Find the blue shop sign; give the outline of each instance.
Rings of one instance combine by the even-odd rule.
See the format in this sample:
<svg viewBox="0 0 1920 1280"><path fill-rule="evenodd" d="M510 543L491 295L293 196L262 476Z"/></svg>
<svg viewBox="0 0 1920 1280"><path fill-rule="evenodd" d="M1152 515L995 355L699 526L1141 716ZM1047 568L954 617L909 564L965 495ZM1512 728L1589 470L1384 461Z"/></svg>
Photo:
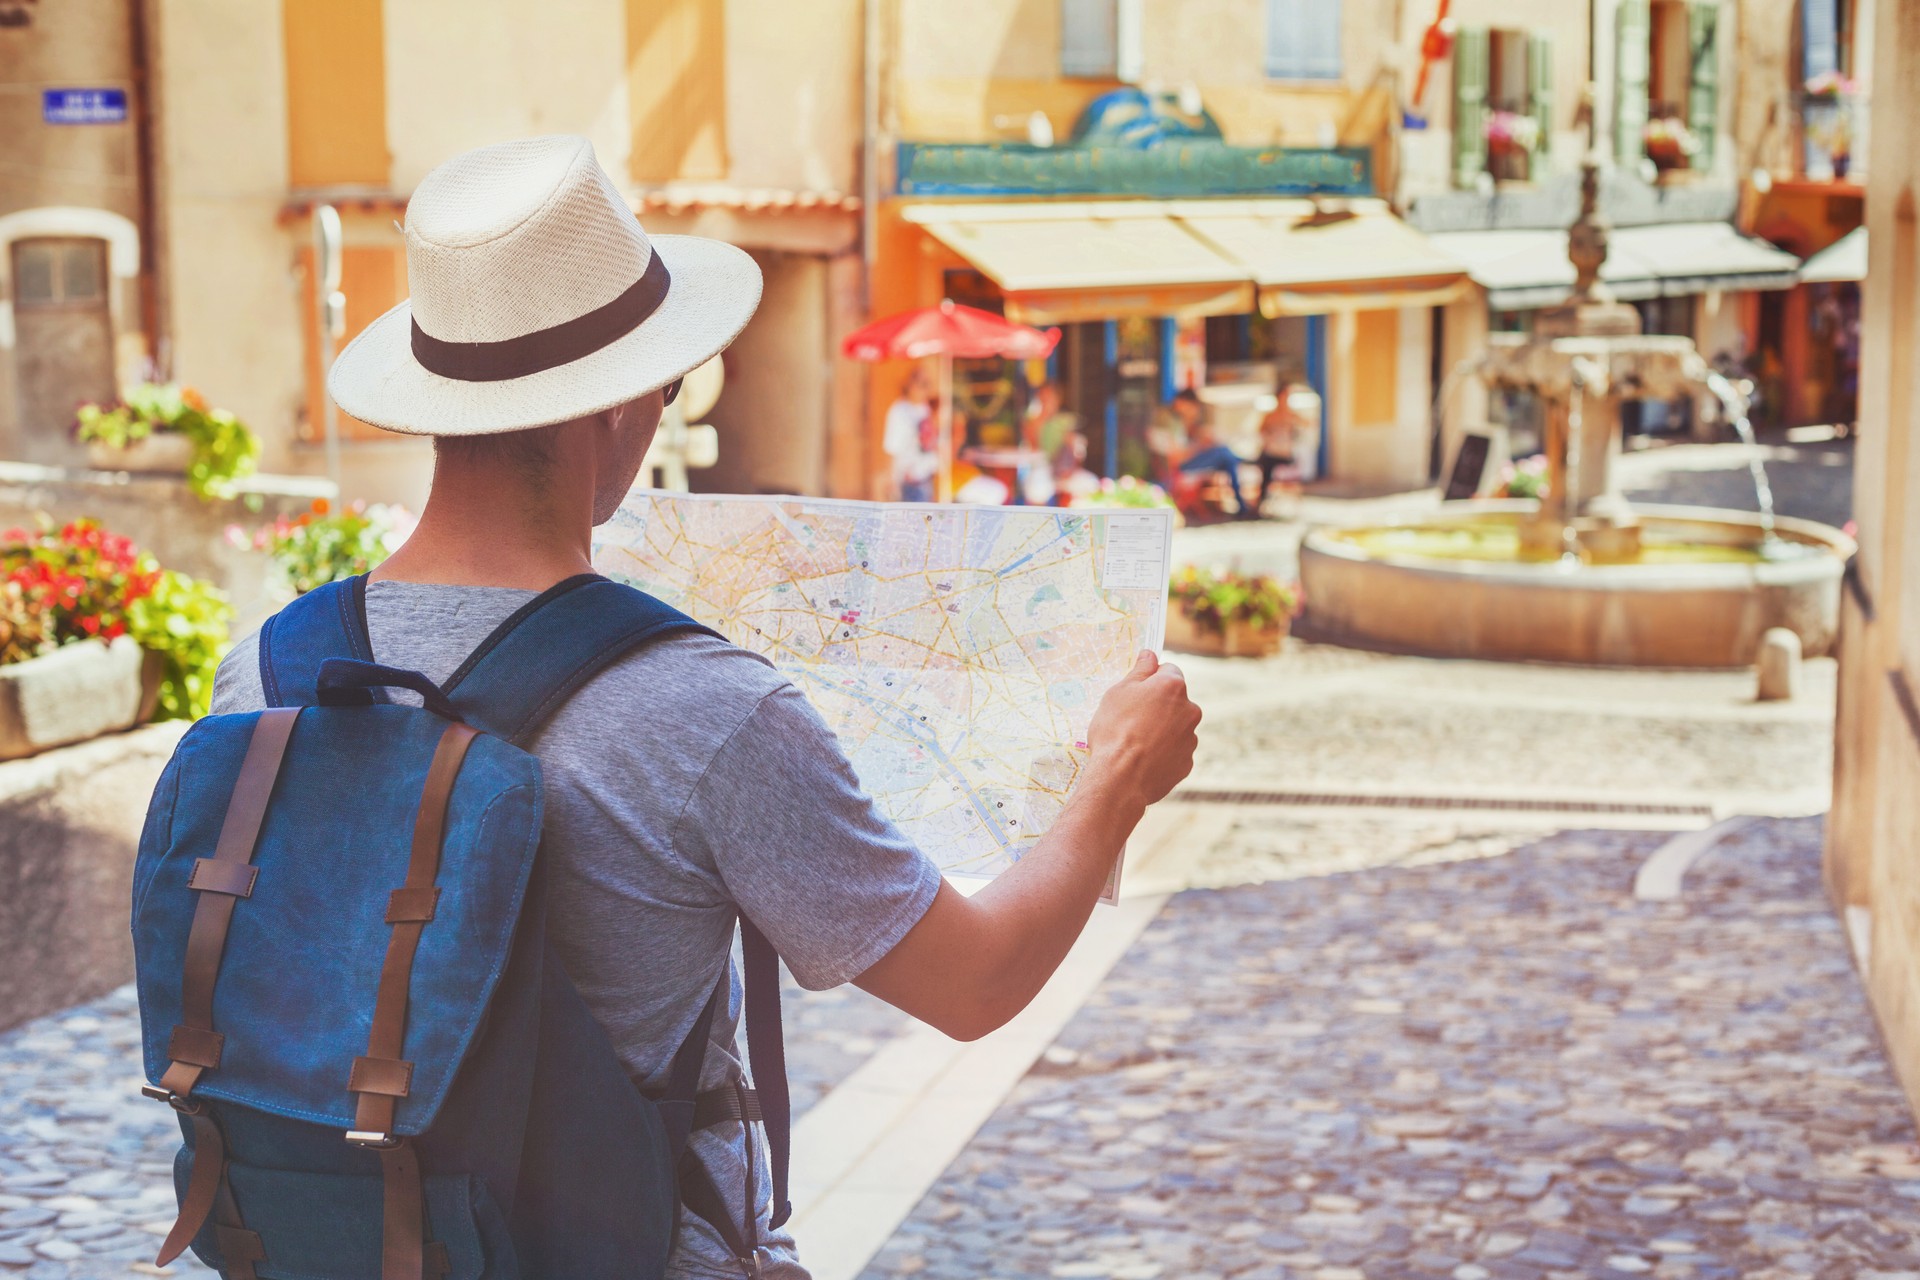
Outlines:
<svg viewBox="0 0 1920 1280"><path fill-rule="evenodd" d="M42 90L43 120L46 124L67 125L119 124L128 120L127 94L124 88L62 88Z"/></svg>

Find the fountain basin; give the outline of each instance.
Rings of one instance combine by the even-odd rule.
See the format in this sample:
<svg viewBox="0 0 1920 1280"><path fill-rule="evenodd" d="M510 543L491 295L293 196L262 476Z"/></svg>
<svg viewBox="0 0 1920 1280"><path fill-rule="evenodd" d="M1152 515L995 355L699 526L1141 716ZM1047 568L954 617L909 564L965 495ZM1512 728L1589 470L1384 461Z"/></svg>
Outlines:
<svg viewBox="0 0 1920 1280"><path fill-rule="evenodd" d="M1546 661L1609 666L1734 667L1752 664L1765 631L1778 626L1796 631L1808 656L1825 654L1835 642L1842 576L1856 545L1844 533L1822 524L1784 518L1777 520L1778 554L1763 555L1760 518L1700 507L1635 507L1649 551L1640 564L1530 563L1517 558L1520 524L1538 509L1532 501L1448 504L1432 516L1392 525L1313 529L1301 544L1300 569L1306 612L1297 629L1308 638L1359 647L1446 657Z"/></svg>

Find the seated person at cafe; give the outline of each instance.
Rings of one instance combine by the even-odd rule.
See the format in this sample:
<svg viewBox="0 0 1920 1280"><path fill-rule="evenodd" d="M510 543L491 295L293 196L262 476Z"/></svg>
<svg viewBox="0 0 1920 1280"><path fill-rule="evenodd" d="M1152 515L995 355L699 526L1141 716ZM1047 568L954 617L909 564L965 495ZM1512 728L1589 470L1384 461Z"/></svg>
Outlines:
<svg viewBox="0 0 1920 1280"><path fill-rule="evenodd" d="M1202 401L1193 389L1183 389L1176 394L1166 407L1158 435L1161 449L1182 474L1220 473L1226 477L1238 501L1240 518L1255 518L1259 512L1252 499L1242 488L1240 472L1242 460L1233 450L1214 436Z"/></svg>

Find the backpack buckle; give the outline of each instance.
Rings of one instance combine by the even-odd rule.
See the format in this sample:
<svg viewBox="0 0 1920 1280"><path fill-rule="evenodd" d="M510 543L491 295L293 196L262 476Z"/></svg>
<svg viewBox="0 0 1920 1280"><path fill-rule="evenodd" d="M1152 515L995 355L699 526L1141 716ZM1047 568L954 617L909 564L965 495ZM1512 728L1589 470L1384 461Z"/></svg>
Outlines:
<svg viewBox="0 0 1920 1280"><path fill-rule="evenodd" d="M350 1130L345 1133L345 1140L348 1144L371 1149L388 1149L400 1145L400 1139L389 1133L381 1131Z"/></svg>
<svg viewBox="0 0 1920 1280"><path fill-rule="evenodd" d="M184 1097L162 1086L142 1083L140 1093L147 1098L164 1102L181 1114L191 1116L200 1114L204 1109L204 1103L200 1100Z"/></svg>

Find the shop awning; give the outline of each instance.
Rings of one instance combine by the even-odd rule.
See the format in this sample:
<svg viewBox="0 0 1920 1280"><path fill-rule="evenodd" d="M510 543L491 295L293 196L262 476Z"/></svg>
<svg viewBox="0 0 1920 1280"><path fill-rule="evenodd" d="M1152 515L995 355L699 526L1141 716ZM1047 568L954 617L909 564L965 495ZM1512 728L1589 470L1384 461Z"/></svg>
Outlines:
<svg viewBox="0 0 1920 1280"><path fill-rule="evenodd" d="M1741 235L1728 223L1708 222L1648 225L1613 229L1609 234L1609 254L1600 275L1618 298L1627 301L1694 294L1716 289L1765 290L1789 288L1798 280L1796 258L1762 241ZM1567 257L1568 233L1555 230L1505 230L1434 234L1431 242L1465 266L1473 279L1488 291L1490 306L1504 311L1556 306L1566 300L1576 275Z"/></svg>
<svg viewBox="0 0 1920 1280"><path fill-rule="evenodd" d="M1442 305L1458 296L1467 284L1466 268L1422 233L1394 216L1382 200L1352 200L1318 209L1311 200L1268 200L1176 201L1170 211L1192 231L1247 268L1257 286L1260 309L1264 315L1317 314L1339 309L1382 309Z"/></svg>
<svg viewBox="0 0 1920 1280"><path fill-rule="evenodd" d="M1858 283L1866 278L1868 259L1867 227L1861 226L1848 233L1839 240L1807 258L1799 270L1799 280L1804 283Z"/></svg>
<svg viewBox="0 0 1920 1280"><path fill-rule="evenodd" d="M1183 316L1244 313L1253 309L1255 295L1244 266L1224 256L1169 214L1167 204L1144 200L908 205L901 213L997 283L1006 295L1008 317L1027 324L1046 325L1138 315Z"/></svg>

